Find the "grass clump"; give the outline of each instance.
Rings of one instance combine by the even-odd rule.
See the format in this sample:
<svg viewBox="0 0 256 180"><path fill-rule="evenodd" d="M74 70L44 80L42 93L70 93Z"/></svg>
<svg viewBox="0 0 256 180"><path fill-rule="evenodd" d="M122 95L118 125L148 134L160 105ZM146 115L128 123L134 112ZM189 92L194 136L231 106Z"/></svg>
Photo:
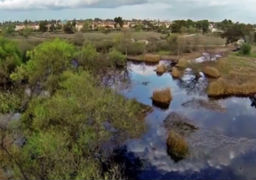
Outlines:
<svg viewBox="0 0 256 180"><path fill-rule="evenodd" d="M160 60L160 56L159 55L151 54L145 54L144 57L144 61L148 63L158 63Z"/></svg>
<svg viewBox="0 0 256 180"><path fill-rule="evenodd" d="M169 107L169 105L172 99L171 90L170 88L165 88L167 89L158 90L154 91L153 94L152 99L154 104L161 107Z"/></svg>
<svg viewBox="0 0 256 180"><path fill-rule="evenodd" d="M165 73L167 69L165 65L164 64L160 64L159 66L158 64L156 71L158 75L161 75Z"/></svg>
<svg viewBox="0 0 256 180"><path fill-rule="evenodd" d="M205 75L211 78L219 78L220 76L220 72L218 71L219 70L213 67L207 66L205 67L204 67L203 71Z"/></svg>
<svg viewBox="0 0 256 180"><path fill-rule="evenodd" d="M207 92L210 97L214 97L229 96L246 96L251 95L256 93L256 81L241 83L240 84L228 81L223 79L219 79L219 80L212 82L209 85Z"/></svg>
<svg viewBox="0 0 256 180"><path fill-rule="evenodd" d="M186 158L189 153L189 147L187 142L184 138L184 137L174 131L170 131L168 135L167 142L167 151L170 156L176 161L182 160L182 159Z"/></svg>
<svg viewBox="0 0 256 180"><path fill-rule="evenodd" d="M172 71L171 73L173 78L180 78L182 74L181 73L178 69L179 68L174 67L173 66Z"/></svg>

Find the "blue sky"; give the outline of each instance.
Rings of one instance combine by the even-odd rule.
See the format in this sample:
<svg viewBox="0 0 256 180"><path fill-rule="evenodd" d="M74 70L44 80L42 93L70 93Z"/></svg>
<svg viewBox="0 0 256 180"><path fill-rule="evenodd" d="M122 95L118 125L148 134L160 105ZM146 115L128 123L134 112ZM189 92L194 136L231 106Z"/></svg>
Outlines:
<svg viewBox="0 0 256 180"><path fill-rule="evenodd" d="M225 19L225 18L248 23L256 23L256 0L0 0L0 21L11 20L23 20L28 19L32 20L55 19L78 19L93 18L97 17L102 18L113 18L117 16L121 16L127 19L135 18L146 19L159 19L163 20L186 19L190 18L195 20L202 19L207 19L215 21L219 21Z"/></svg>

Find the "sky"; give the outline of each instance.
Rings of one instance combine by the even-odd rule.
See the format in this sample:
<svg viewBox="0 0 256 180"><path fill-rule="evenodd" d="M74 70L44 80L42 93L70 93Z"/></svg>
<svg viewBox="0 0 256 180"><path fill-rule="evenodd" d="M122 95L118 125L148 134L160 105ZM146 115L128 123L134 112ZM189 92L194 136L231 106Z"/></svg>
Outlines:
<svg viewBox="0 0 256 180"><path fill-rule="evenodd" d="M157 19L164 20L187 19L199 20L206 19L213 21L220 21L224 19L229 19L240 22L256 24L256 0L0 0L0 21L7 21L26 20L24 19L32 20L59 19L63 20L68 19L79 19L96 18L96 17L105 19L120 16L126 19L130 19L134 18L141 19Z"/></svg>

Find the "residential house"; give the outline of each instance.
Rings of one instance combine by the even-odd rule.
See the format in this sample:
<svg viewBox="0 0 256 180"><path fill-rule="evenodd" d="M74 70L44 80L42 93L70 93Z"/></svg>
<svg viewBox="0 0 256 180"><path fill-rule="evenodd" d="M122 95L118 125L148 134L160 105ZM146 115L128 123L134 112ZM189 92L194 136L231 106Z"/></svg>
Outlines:
<svg viewBox="0 0 256 180"><path fill-rule="evenodd" d="M75 27L76 31L80 32L81 31L82 31L84 24L80 22L78 23L76 23Z"/></svg>
<svg viewBox="0 0 256 180"><path fill-rule="evenodd" d="M40 30L38 29L40 28L38 24L31 24L27 25L21 24L19 24L15 26L15 31L21 31L25 29L25 28L32 29L34 31Z"/></svg>

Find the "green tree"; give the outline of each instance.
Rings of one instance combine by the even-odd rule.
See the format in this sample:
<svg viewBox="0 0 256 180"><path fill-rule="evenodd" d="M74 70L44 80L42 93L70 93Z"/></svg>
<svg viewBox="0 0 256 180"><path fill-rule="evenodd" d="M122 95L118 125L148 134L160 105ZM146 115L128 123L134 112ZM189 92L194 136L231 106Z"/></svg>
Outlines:
<svg viewBox="0 0 256 180"><path fill-rule="evenodd" d="M11 75L12 79L18 81L24 80L28 80L30 85L33 87L36 85L40 85L43 88L51 90L55 90L58 80L60 74L71 66L71 61L74 56L75 50L74 46L70 44L63 40L56 39L54 40L45 42L39 45L33 50L28 53L29 61L24 65L18 68L16 72Z"/></svg>
<svg viewBox="0 0 256 180"><path fill-rule="evenodd" d="M182 27L186 27L186 21L184 20L177 20L173 22L171 26L172 33L181 33Z"/></svg>
<svg viewBox="0 0 256 180"><path fill-rule="evenodd" d="M254 31L252 26L250 25L248 25L236 23L237 24L234 24L230 25L222 35L222 37L226 38L227 40L227 44L230 43L236 42L237 40L241 39L241 38L245 40L248 38L245 38L251 35L249 34L253 31Z"/></svg>
<svg viewBox="0 0 256 180"><path fill-rule="evenodd" d="M223 22L218 22L216 25L218 26L216 27L222 30L225 31L229 28L230 28L230 25L231 27L234 23L230 20L224 19L226 20L221 21Z"/></svg>
<svg viewBox="0 0 256 180"><path fill-rule="evenodd" d="M42 32L47 32L48 30L48 26L47 28L48 22L46 21L40 21L39 26L39 31Z"/></svg>
<svg viewBox="0 0 256 180"><path fill-rule="evenodd" d="M65 33L69 34L73 34L74 32L74 27L71 22L67 22L64 26L63 29Z"/></svg>
<svg viewBox="0 0 256 180"><path fill-rule="evenodd" d="M50 27L49 28L50 33L51 32L54 32L58 29L56 28L54 23L51 23Z"/></svg>
<svg viewBox="0 0 256 180"><path fill-rule="evenodd" d="M210 25L208 20L200 20L202 21L198 21L196 24L197 28L201 30L203 33L207 33L209 30L209 25Z"/></svg>
<svg viewBox="0 0 256 180"><path fill-rule="evenodd" d="M10 76L12 72L14 72L17 67L17 66L21 65L22 61L21 54L16 44L16 43L2 37L0 37L0 85L5 85L11 82Z"/></svg>
<svg viewBox="0 0 256 180"><path fill-rule="evenodd" d="M114 19L115 23L118 24L119 24L119 25L122 29L124 22L123 20L122 17L117 17L115 18Z"/></svg>

